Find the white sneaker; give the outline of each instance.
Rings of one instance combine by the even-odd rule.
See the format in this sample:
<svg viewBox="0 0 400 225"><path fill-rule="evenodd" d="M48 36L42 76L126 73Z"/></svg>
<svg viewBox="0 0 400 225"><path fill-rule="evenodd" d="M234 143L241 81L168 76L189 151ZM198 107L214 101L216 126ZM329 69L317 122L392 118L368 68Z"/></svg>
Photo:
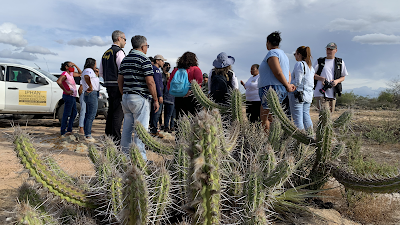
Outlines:
<svg viewBox="0 0 400 225"><path fill-rule="evenodd" d="M86 142L90 142L94 143L96 140L92 137L87 138L89 137L87 137L85 138Z"/></svg>

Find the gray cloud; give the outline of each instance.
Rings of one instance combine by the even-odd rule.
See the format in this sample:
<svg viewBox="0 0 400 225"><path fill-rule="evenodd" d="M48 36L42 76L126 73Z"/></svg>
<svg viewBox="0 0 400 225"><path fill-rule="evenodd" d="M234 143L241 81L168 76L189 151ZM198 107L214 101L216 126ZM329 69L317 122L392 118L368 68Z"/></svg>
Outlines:
<svg viewBox="0 0 400 225"><path fill-rule="evenodd" d="M111 41L105 42L107 41L103 41L101 37L97 36L93 36L91 39L87 40L84 38L78 38L70 40L70 41L66 44L71 45L82 47L102 46L106 46L111 44Z"/></svg>
<svg viewBox="0 0 400 225"><path fill-rule="evenodd" d="M354 20L350 20L342 18L338 18L331 21L328 26L330 32L331 31L355 31L359 31L364 29L369 25L372 23L368 21L363 19Z"/></svg>
<svg viewBox="0 0 400 225"><path fill-rule="evenodd" d="M0 25L0 43L8 44L14 46L19 47L27 45L28 41L23 38L23 33L24 35L25 31L19 28L14 24L12 23L6 22Z"/></svg>
<svg viewBox="0 0 400 225"><path fill-rule="evenodd" d="M26 46L23 51L23 52L34 53L46 55L59 55L56 53L52 52L48 49L40 46Z"/></svg>
<svg viewBox="0 0 400 225"><path fill-rule="evenodd" d="M32 61L38 59L38 57L34 55L27 52L12 52L12 51L8 49L5 49L0 51L0 58L16 59L20 59Z"/></svg>
<svg viewBox="0 0 400 225"><path fill-rule="evenodd" d="M59 39L54 41L60 44L64 44L64 40Z"/></svg>
<svg viewBox="0 0 400 225"><path fill-rule="evenodd" d="M389 35L378 33L374 33L376 34L369 34L358 36L353 37L352 41L358 42L364 44L380 45L385 44L400 44L400 36L393 35Z"/></svg>

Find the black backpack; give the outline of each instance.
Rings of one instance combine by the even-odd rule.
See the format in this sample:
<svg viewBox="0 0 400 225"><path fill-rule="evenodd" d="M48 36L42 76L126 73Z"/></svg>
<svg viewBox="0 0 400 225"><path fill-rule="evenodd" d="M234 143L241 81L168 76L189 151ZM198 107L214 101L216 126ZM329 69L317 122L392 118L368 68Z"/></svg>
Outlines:
<svg viewBox="0 0 400 225"><path fill-rule="evenodd" d="M232 71L228 71L227 77L226 75L217 74L213 69L211 77L211 81L210 94L214 101L218 103L226 103L226 101L228 97L228 92L233 88L232 83L233 72Z"/></svg>
<svg viewBox="0 0 400 225"><path fill-rule="evenodd" d="M334 79L338 79L341 77L342 65L342 59L340 58L335 57L335 64ZM323 69L325 64L325 58L327 57L320 57L322 58L318 58L318 70L316 73L317 75L321 75ZM340 98L341 95L342 93L342 83L338 83L334 88L334 96L336 96L336 92ZM314 80L314 90L317 84L317 80Z"/></svg>

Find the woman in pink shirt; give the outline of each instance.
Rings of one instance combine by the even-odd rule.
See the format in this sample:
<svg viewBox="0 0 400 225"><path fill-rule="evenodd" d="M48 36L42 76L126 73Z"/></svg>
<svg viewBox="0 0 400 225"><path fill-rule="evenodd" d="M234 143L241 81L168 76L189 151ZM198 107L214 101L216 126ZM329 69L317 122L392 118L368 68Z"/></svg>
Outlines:
<svg viewBox="0 0 400 225"><path fill-rule="evenodd" d="M200 86L203 80L203 76L198 64L197 56L191 52L186 52L177 60L177 66L172 72L169 79L167 86L168 90L170 89L170 84L175 74L178 69L186 69L188 76L189 83L190 82L195 79ZM181 97L175 97L175 108L177 115L176 119L185 114L191 113L193 115L197 114L198 109L198 105L197 101L193 95L191 95L192 91L190 89L186 95L187 96Z"/></svg>
<svg viewBox="0 0 400 225"><path fill-rule="evenodd" d="M63 91L64 109L63 116L61 122L61 135L68 135L72 134L72 129L74 120L77 114L76 99L77 95L77 91L76 84L74 78L81 76L82 72L78 66L71 62L67 61L63 63L62 62L60 70L63 72L59 78L58 77L57 83ZM79 72L74 72L76 67ZM67 121L68 123L68 129L67 126Z"/></svg>

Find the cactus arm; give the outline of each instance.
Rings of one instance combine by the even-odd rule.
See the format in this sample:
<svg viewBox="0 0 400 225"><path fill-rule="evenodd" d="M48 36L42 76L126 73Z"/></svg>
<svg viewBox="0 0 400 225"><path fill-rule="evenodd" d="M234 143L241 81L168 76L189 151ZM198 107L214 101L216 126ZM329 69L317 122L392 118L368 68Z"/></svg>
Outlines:
<svg viewBox="0 0 400 225"><path fill-rule="evenodd" d="M333 127L336 128L343 126L349 122L352 118L353 117L353 113L350 109L349 111L346 111L339 116L333 123Z"/></svg>
<svg viewBox="0 0 400 225"><path fill-rule="evenodd" d="M346 187L354 190L366 192L377 193L387 193L398 192L400 189L400 175L395 177L378 179L370 179L357 176L350 173L340 168L336 165L330 164L331 169L331 173L335 179Z"/></svg>
<svg viewBox="0 0 400 225"><path fill-rule="evenodd" d="M144 171L142 172L146 175L150 174L149 173L146 168L146 163L143 158L143 157L140 152L138 148L135 144L132 144L130 154L131 152L131 159L132 165L133 165L137 166L139 170Z"/></svg>
<svg viewBox="0 0 400 225"><path fill-rule="evenodd" d="M91 206L88 201L84 192L61 179L58 178L45 164L39 157L31 143L28 138L21 134L16 136L16 138L14 142L16 151L18 156L21 160L21 163L29 170L31 175L40 183L52 193L58 196L62 199L74 204L85 207L89 207Z"/></svg>
<svg viewBox="0 0 400 225"><path fill-rule="evenodd" d="M239 121L239 123L243 123L245 120L246 115L243 112L243 97L239 90L237 89L233 89L231 92L231 105L232 121Z"/></svg>
<svg viewBox="0 0 400 225"><path fill-rule="evenodd" d="M278 96L277 96L276 92L272 89L270 89L267 93L267 100L273 114L281 121L283 129L290 135L294 138L303 143L306 144L314 143L315 141L314 139L308 136L305 132L298 130L294 123L289 120L286 116L279 102Z"/></svg>
<svg viewBox="0 0 400 225"><path fill-rule="evenodd" d="M194 119L192 131L193 132L191 144L188 153L191 159L190 171L189 192L189 201L195 212L193 220L193 224L203 224L205 225L220 224L220 190L221 192L220 178L219 157L221 157L220 144L220 140L221 136L218 123L216 122L215 118L203 110Z"/></svg>
<svg viewBox="0 0 400 225"><path fill-rule="evenodd" d="M193 80L191 84L191 88L194 95L197 101L206 109L211 109L215 108L221 110L219 111L224 112L228 111L229 108L225 106L220 105L214 102L207 97L204 93L199 85L196 80Z"/></svg>
<svg viewBox="0 0 400 225"><path fill-rule="evenodd" d="M139 137L149 148L158 153L163 154L172 154L174 149L154 139L139 122L135 122L135 130L136 130Z"/></svg>
<svg viewBox="0 0 400 225"><path fill-rule="evenodd" d="M128 184L126 187L127 198L128 204L128 209L126 217L127 225L146 225L149 219L148 216L149 208L148 210L149 194L147 187L147 183L145 179L144 175L136 166L132 166L134 167L128 173Z"/></svg>
<svg viewBox="0 0 400 225"><path fill-rule="evenodd" d="M269 188L280 187L287 181L292 173L294 166L293 160L287 159L288 160L283 160L279 162L275 168L271 172L263 181L263 185Z"/></svg>
<svg viewBox="0 0 400 225"><path fill-rule="evenodd" d="M151 219L150 223L154 224L158 224L161 217L161 219L163 219L163 215L165 215L165 213L166 209L170 202L170 195L171 179L169 174L165 167L162 167L158 174L158 176L155 181L154 186L154 196L152 199L152 203L155 209L152 213Z"/></svg>
<svg viewBox="0 0 400 225"><path fill-rule="evenodd" d="M222 142L223 148L226 152L230 152L236 147L239 136L241 129L241 127L239 123L234 123L233 128L234 129L230 132L231 134L228 138L227 142L223 141Z"/></svg>

